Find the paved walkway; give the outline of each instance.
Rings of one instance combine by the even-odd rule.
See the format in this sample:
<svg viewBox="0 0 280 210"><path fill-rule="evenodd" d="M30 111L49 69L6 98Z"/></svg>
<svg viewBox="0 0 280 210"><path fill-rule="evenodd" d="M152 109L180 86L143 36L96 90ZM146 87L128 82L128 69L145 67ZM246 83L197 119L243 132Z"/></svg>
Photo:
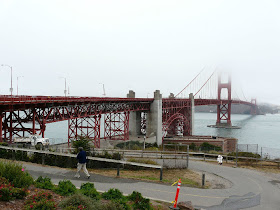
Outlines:
<svg viewBox="0 0 280 210"><path fill-rule="evenodd" d="M208 173L212 173L225 178L232 182L232 187L225 189L199 189L182 186L179 197L179 201L191 201L196 207L204 209L254 209L263 209L280 210L280 175L268 175L252 170L222 166L196 161L190 161L190 169L204 171ZM145 196L157 200L163 200L169 202L174 200L176 190L176 186L172 186L165 184L152 183L128 179L106 177L92 173L89 181L82 172L81 174L81 179L74 178L75 171L66 169L30 164L26 163L24 165L29 173L35 178L41 175L50 177L55 184L64 179L68 179L79 188L82 183L90 181L94 183L97 190L102 191L106 191L112 188L116 188L120 190L125 194L131 194L134 190L140 192Z"/></svg>

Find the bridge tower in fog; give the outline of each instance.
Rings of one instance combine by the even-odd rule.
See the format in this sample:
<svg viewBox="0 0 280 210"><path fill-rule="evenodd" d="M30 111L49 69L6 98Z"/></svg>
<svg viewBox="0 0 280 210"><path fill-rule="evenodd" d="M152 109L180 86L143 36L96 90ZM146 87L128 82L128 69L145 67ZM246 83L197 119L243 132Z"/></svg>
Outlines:
<svg viewBox="0 0 280 210"><path fill-rule="evenodd" d="M257 100L255 99L251 99L251 105L252 103L250 114L253 115L257 115Z"/></svg>
<svg viewBox="0 0 280 210"><path fill-rule="evenodd" d="M229 73L225 74L227 77L227 81L226 82L222 81L222 75L220 72L218 75L218 101L221 103L217 105L217 117L216 126L220 126L231 127L231 106L232 102L231 97L231 76ZM227 99L223 100L221 97L222 91L223 89L227 89Z"/></svg>

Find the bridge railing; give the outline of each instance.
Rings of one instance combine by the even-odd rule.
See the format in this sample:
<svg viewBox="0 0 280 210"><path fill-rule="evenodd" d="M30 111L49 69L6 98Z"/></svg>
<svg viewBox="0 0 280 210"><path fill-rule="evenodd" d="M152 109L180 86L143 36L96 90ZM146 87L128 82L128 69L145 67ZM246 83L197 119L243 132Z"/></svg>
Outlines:
<svg viewBox="0 0 280 210"><path fill-rule="evenodd" d="M0 95L0 104L4 104L13 102L14 103L33 103L54 102L110 102L114 101L117 102L121 101L128 102L150 102L154 100L153 98L126 98L98 97L81 97L69 96L65 97L61 96L28 96L24 95L18 96L4 95Z"/></svg>

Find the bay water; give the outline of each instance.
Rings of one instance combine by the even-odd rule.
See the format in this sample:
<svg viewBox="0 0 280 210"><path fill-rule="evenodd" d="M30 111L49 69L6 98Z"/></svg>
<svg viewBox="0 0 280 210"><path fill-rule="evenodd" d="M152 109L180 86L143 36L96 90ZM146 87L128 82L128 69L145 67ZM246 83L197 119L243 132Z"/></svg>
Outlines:
<svg viewBox="0 0 280 210"><path fill-rule="evenodd" d="M232 114L232 125L241 127L239 129L235 129L213 128L207 127L207 125L214 125L216 122L217 113L195 113L194 120L194 135L206 135L224 137L233 137L238 139L238 144L253 144L258 145L258 152L260 152L260 147L264 149L263 153L267 153L272 151L276 155L278 152L280 158L280 114L276 114L258 115L254 116L250 115ZM54 144L67 142L68 134L68 121L61 122L53 123L47 125L45 136L51 139L51 143ZM101 135L103 134L102 127L104 126L101 126ZM101 123L101 125L105 122Z"/></svg>

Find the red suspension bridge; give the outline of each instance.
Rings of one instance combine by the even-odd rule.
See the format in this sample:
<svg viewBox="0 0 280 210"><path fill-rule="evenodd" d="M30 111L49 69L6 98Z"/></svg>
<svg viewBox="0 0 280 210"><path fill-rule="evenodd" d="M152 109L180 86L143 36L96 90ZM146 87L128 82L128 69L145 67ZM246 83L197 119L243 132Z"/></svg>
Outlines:
<svg viewBox="0 0 280 210"><path fill-rule="evenodd" d="M173 135L180 133L186 136L192 135L194 106L213 105L217 105L217 126L231 126L231 104L244 104L251 107L251 114L257 114L257 107L255 99L250 101L232 98L232 93L231 80L228 74L226 82L222 82L222 75L215 72L205 79L201 79L201 71L184 89L175 96L171 93L169 98L163 98L159 90L155 91L154 98L135 98L135 93L131 90L126 98L74 97L32 96L16 96L0 95L0 142L5 141L11 143L14 137L22 137L37 133L44 137L47 124L67 120L68 122L68 143L76 139L80 136L84 136L90 138L96 147L100 147L100 139L124 140L128 140L130 135L140 135L155 136L157 144L161 145L163 137L168 134ZM104 129L104 136L101 136L101 128ZM102 127L101 122L104 123Z"/></svg>

